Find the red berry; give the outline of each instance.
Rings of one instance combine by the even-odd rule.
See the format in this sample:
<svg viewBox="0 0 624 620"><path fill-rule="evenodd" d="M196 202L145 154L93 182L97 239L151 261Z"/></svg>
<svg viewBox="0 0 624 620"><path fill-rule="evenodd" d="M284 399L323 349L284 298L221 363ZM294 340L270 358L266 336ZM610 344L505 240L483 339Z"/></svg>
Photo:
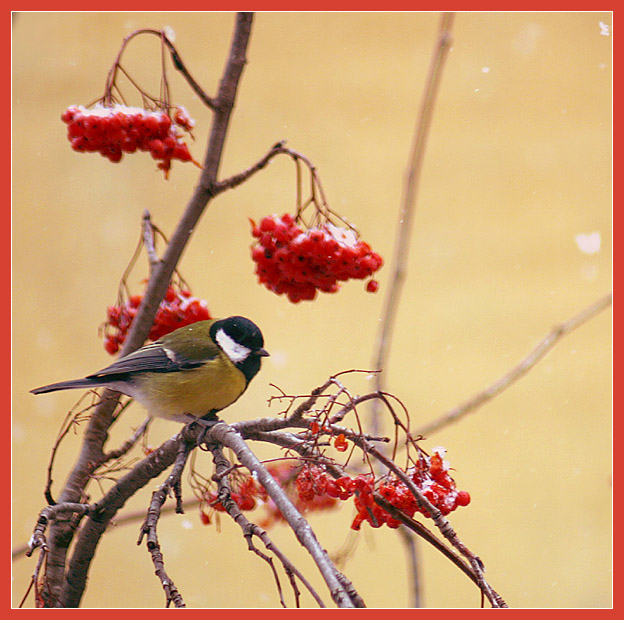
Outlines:
<svg viewBox="0 0 624 620"><path fill-rule="evenodd" d="M87 150L88 140L83 136L78 136L71 139L70 143L72 149L79 152L83 152Z"/></svg>
<svg viewBox="0 0 624 620"><path fill-rule="evenodd" d="M112 355L116 353L119 349L119 345L116 339L112 337L108 337L105 341L105 349L108 353Z"/></svg>
<svg viewBox="0 0 624 620"><path fill-rule="evenodd" d="M286 224L288 226L292 226L294 223L294 219L292 215L288 213L286 213L281 217L282 223Z"/></svg>
<svg viewBox="0 0 624 620"><path fill-rule="evenodd" d="M127 137L119 141L119 146L123 152L132 153L137 150L137 143L133 138Z"/></svg>
<svg viewBox="0 0 624 620"><path fill-rule="evenodd" d="M121 161L123 154L121 148L118 146L113 145L109 145L104 147L100 151L102 155L106 156L110 161L115 163Z"/></svg>
<svg viewBox="0 0 624 620"><path fill-rule="evenodd" d="M189 117L188 113L184 107L180 106L175 110L174 117L174 122L188 131L189 131L195 126L195 121Z"/></svg>
<svg viewBox="0 0 624 620"><path fill-rule="evenodd" d="M249 511L254 509L256 505L256 502L254 498L249 496L241 496L236 503L237 503L240 509L244 511Z"/></svg>
<svg viewBox="0 0 624 620"><path fill-rule="evenodd" d="M66 123L70 123L73 119L79 112L78 106L71 105L62 113L61 117L62 121Z"/></svg>
<svg viewBox="0 0 624 620"><path fill-rule="evenodd" d="M84 125L82 120L75 117L73 121L69 123L68 128L68 138L70 139L74 137L80 137L84 136Z"/></svg>
<svg viewBox="0 0 624 620"><path fill-rule="evenodd" d="M141 124L141 133L143 133L147 136L156 136L158 133L160 125L157 117L152 115L144 117Z"/></svg>
<svg viewBox="0 0 624 620"><path fill-rule="evenodd" d="M149 144L149 149L154 159L162 159L164 155L164 145L162 140L156 138L150 140L148 144Z"/></svg>
<svg viewBox="0 0 624 620"><path fill-rule="evenodd" d="M372 293L376 292L377 291L379 287L379 283L375 280L371 280L367 283L366 287L366 291Z"/></svg>
<svg viewBox="0 0 624 620"><path fill-rule="evenodd" d="M192 157L189 150L187 145L183 143L177 143L173 150L173 157L182 161L191 161Z"/></svg>
<svg viewBox="0 0 624 620"><path fill-rule="evenodd" d="M456 503L460 506L466 506L470 503L471 499L469 493L465 491L459 491L457 494Z"/></svg>
<svg viewBox="0 0 624 620"><path fill-rule="evenodd" d="M261 219L259 227L262 232L271 232L275 230L277 224L275 220L272 216L266 216Z"/></svg>
<svg viewBox="0 0 624 620"><path fill-rule="evenodd" d="M348 443L343 433L340 433L336 439L335 438L334 446L338 451L342 452L347 450L348 448Z"/></svg>
<svg viewBox="0 0 624 620"><path fill-rule="evenodd" d="M169 133L171 125L171 120L169 116L165 114L161 114L160 118L158 120L159 129L158 133L161 138L166 137Z"/></svg>

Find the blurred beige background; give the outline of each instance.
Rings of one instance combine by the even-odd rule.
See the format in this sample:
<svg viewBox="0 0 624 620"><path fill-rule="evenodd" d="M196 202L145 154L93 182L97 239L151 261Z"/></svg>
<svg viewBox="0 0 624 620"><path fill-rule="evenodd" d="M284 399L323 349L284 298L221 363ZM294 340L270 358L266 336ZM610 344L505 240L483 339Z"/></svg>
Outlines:
<svg viewBox="0 0 624 620"><path fill-rule="evenodd" d="M591 13L460 13L455 18L453 46L445 68L427 151L411 244L408 273L387 374L387 387L408 406L414 427L434 419L488 385L521 360L558 323L569 318L611 290L611 14ZM257 285L249 255L249 218L293 209L295 167L284 157L237 190L221 195L206 212L180 265L181 272L216 315L245 314L261 325L271 356L245 396L223 416L230 421L278 413L266 404L275 383L288 393L307 393L333 373L350 368L370 368L384 296L387 292L404 170L439 17L437 13L258 13L221 170L224 177L248 167L279 139L308 156L318 168L330 205L351 221L386 261L377 295L365 294L362 281L344 284L342 292L295 306ZM134 29L171 27L186 65L208 92L215 93L234 26L232 13L20 13L14 17L13 52L13 545L25 544L44 501L42 494L50 451L64 415L80 394L75 391L35 397L27 391L41 384L81 376L110 362L97 332L138 239L143 209L170 235L199 176L195 166L175 162L167 183L148 154L138 153L115 165L96 154L73 153L59 115L69 104L87 104L102 94L106 75L123 37ZM472 505L450 515L462 541L485 561L489 581L512 607L608 607L612 605L611 400L611 313L609 309L564 339L531 373L481 410L426 439L425 449L445 445L459 487L472 493ZM190 607L278 607L280 602L267 566L248 552L236 525L222 518L220 528L201 526L196 509L163 520L159 530L168 571ZM84 607L161 607L165 601L146 550L136 546L139 524L114 527L101 541L83 602ZM363 529L345 571L370 607L406 607L409 603L404 552L395 531ZM478 607L479 594L469 581L437 553L421 544L424 604L430 607ZM156 38L144 37L130 46L125 67L150 90L157 93L159 49ZM348 540L352 504L311 520L323 545L333 554ZM184 104L197 122L194 156L201 160L211 116L170 68L173 102ZM320 577L286 527L269 532L329 600ZM80 436L69 436L56 459L54 492L58 492L78 449ZM14 605L20 602L36 562L22 557L13 566ZM110 439L114 447L144 418L137 404L128 411ZM177 424L157 420L149 435L153 445L176 433ZM590 255L579 250L576 235L600 233L600 250ZM152 487L128 504L127 510L144 510ZM143 260L129 283L139 292L146 268ZM348 383L354 393L366 393L371 385L358 377ZM261 448L265 459L278 454Z"/></svg>

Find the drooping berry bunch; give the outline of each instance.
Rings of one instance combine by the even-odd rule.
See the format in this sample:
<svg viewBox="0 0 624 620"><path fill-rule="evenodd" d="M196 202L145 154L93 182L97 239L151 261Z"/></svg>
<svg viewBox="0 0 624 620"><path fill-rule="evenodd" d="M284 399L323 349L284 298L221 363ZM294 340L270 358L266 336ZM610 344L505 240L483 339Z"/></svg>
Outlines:
<svg viewBox="0 0 624 620"><path fill-rule="evenodd" d="M193 159L187 145L183 140L180 129L190 132L195 123L183 107L176 108L173 119L163 110L149 111L141 108L129 107L117 104L106 106L99 104L90 109L80 106L72 105L63 112L61 119L68 125L67 136L74 150L80 152L98 152L112 162L119 162L125 153L133 153L137 151L148 151L154 159L159 160L158 168L163 170L167 179L172 160L191 161L198 165Z"/></svg>
<svg viewBox="0 0 624 620"><path fill-rule="evenodd" d="M154 341L179 328L201 320L206 320L212 318L208 310L206 301L193 296L189 289L182 289L171 283L166 294L158 309L148 338ZM102 327L104 335L104 344L106 351L112 355L116 353L124 342L144 295L131 295L127 301L116 304L107 308L107 318Z"/></svg>
<svg viewBox="0 0 624 620"><path fill-rule="evenodd" d="M259 282L278 295L285 294L292 303L315 299L317 292L336 293L340 287L339 281L368 278L384 265L382 257L371 249L369 244L359 239L353 230L337 226L328 221L322 225L304 229L299 226L292 215L286 214L281 217L274 215L263 217L258 226L252 221L252 235L258 240L253 244L251 252ZM367 283L368 292L375 292L379 286L374 279Z"/></svg>
<svg viewBox="0 0 624 620"><path fill-rule="evenodd" d="M417 500L405 484L393 475L389 475L377 480L370 474L360 474L354 478L344 476L334 479L318 466L311 466L303 469L297 477L296 484L300 497L308 501L317 496L335 498L346 500L353 496L357 513L351 525L352 529L359 530L364 520L376 528L384 524L391 528L398 528L401 524L375 502L372 492L376 491L391 504L412 518L417 511L429 517L427 510L419 505ZM417 466L412 468L406 472L426 498L446 516L458 507L469 505L470 495L464 491L458 491L454 482L449 473L449 466L437 451L431 457L423 455Z"/></svg>

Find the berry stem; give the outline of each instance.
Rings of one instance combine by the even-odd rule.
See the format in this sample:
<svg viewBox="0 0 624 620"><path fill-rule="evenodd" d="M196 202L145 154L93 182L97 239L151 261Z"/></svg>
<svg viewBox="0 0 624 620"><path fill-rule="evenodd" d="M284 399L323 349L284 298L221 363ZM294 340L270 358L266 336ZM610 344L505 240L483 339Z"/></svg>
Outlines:
<svg viewBox="0 0 624 620"><path fill-rule="evenodd" d="M107 75L104 95L102 99L104 105L109 107L114 103L113 90L117 88L115 83L118 71L122 71L142 95L152 101L156 101L156 99L146 94L131 78L121 65L121 58L126 48L132 39L141 34L150 34L160 37L162 49L162 64L161 102L169 113L169 88L166 73L166 66L164 54L165 47L169 50L174 67L180 72L194 92L207 107L214 110L217 106L215 100L206 94L190 73L182 60L178 51L163 30L149 29L138 29L125 37L115 60Z"/></svg>

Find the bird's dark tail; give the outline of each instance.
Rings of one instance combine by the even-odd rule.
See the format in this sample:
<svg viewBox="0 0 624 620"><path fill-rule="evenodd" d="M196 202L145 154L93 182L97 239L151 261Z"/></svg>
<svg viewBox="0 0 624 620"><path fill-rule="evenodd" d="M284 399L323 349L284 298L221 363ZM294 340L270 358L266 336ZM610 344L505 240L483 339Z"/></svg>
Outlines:
<svg viewBox="0 0 624 620"><path fill-rule="evenodd" d="M30 393L38 394L62 390L88 388L100 386L100 382L95 379L84 378L82 379L70 380L51 384L30 390Z"/></svg>

